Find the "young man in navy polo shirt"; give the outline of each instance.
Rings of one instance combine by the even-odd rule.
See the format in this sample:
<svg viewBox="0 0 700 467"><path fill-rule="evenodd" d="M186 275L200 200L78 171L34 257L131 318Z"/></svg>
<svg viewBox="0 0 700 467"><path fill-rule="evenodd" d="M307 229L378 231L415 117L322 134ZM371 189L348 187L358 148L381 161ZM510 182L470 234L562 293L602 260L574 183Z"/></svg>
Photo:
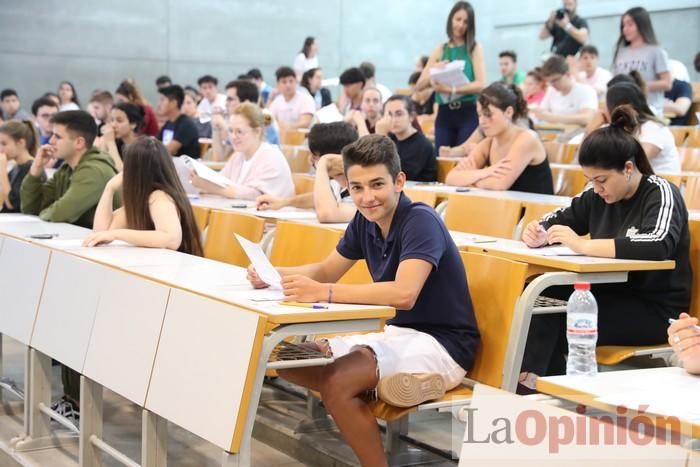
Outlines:
<svg viewBox="0 0 700 467"><path fill-rule="evenodd" d="M343 148L343 160L352 198L358 210L336 250L320 263L290 268L280 268L286 299L291 301L355 303L394 306L397 310L396 316L388 322L383 332L330 338L313 344L321 351L331 352L337 359L329 366L280 370L280 376L296 384L318 391L344 437L364 466L387 466L376 420L367 404L367 395L376 388L380 398L393 405L410 406L442 396L446 390L458 385L472 364L479 339L463 265L457 249L440 217L433 209L421 203L412 203L402 192L406 180L395 145L384 135L369 135ZM360 259L365 259L374 280L372 284L358 285L335 284ZM254 287L266 287L250 266L248 277Z"/></svg>

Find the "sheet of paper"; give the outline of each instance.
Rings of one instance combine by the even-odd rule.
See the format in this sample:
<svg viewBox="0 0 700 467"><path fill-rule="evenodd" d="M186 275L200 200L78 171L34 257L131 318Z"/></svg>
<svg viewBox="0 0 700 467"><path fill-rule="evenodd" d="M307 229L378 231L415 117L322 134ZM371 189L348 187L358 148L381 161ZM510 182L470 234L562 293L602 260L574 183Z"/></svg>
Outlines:
<svg viewBox="0 0 700 467"><path fill-rule="evenodd" d="M284 294L282 290L276 289L267 288L265 289L256 289L250 290L245 292L245 298L255 302L280 301L284 299Z"/></svg>
<svg viewBox="0 0 700 467"><path fill-rule="evenodd" d="M328 105L319 109L316 113L316 117L319 123L326 123L341 122L344 118L334 103Z"/></svg>
<svg viewBox="0 0 700 467"><path fill-rule="evenodd" d="M7 223L26 222L41 222L39 218L35 216L33 216L22 214L0 214L0 223L9 222Z"/></svg>
<svg viewBox="0 0 700 467"><path fill-rule="evenodd" d="M455 60L442 67L434 67L430 69L430 79L447 86L460 87L467 84L470 82L464 72L465 60ZM450 95L446 93L440 93L441 96L445 102L450 101Z"/></svg>
<svg viewBox="0 0 700 467"><path fill-rule="evenodd" d="M281 282L282 278L278 272L270 262L259 245L246 239L238 234L234 234L246 254L253 265L258 275L262 281L269 284L272 289L282 290Z"/></svg>
<svg viewBox="0 0 700 467"><path fill-rule="evenodd" d="M187 156L181 156L186 165L196 173L200 177L220 187L226 187L232 185L232 181L220 173L215 171L198 161Z"/></svg>
<svg viewBox="0 0 700 467"><path fill-rule="evenodd" d="M534 248L529 248L530 252L543 256L581 256L581 254L576 252L565 246L546 246L548 247Z"/></svg>

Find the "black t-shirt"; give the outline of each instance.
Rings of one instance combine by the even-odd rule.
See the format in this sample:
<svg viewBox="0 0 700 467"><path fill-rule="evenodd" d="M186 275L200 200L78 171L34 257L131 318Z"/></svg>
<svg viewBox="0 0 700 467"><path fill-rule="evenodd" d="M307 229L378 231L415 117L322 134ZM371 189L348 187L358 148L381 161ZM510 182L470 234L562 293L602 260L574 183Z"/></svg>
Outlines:
<svg viewBox="0 0 700 467"><path fill-rule="evenodd" d="M433 92L427 100L422 104L420 104L414 101L415 110L417 115L431 115L434 113L435 93Z"/></svg>
<svg viewBox="0 0 700 467"><path fill-rule="evenodd" d="M551 51L556 54L564 57L578 53L583 44L577 41L563 29L555 23L553 28L550 29L553 39ZM570 19L570 22L574 28L578 29L583 28L589 29L586 20L577 15Z"/></svg>
<svg viewBox="0 0 700 467"><path fill-rule="evenodd" d="M434 148L432 144L423 133L418 131L403 141L398 140L395 135L390 133L389 136L396 145L401 161L402 170L406 175L408 180L414 181L431 182L436 181L437 177L437 168Z"/></svg>
<svg viewBox="0 0 700 467"><path fill-rule="evenodd" d="M17 165L7 174L10 182L10 192L8 196L8 199L13 208L11 209L5 206L4 203L0 204L0 212L9 213L20 212L20 188L23 180L28 173L32 164L31 160L19 165Z"/></svg>
<svg viewBox="0 0 700 467"><path fill-rule="evenodd" d="M674 78L672 88L670 91L665 92L664 97L669 100L674 101L682 97L686 97L692 101L692 88L689 82L676 79ZM673 118L669 121L671 125L688 125L690 118L692 109L692 105L691 105L685 115Z"/></svg>
<svg viewBox="0 0 700 467"><path fill-rule="evenodd" d="M191 119L184 114L180 114L174 122L170 121L166 122L158 134L158 138L166 145L173 140L180 142L181 146L175 156L187 155L193 158L200 158L199 138L198 131Z"/></svg>

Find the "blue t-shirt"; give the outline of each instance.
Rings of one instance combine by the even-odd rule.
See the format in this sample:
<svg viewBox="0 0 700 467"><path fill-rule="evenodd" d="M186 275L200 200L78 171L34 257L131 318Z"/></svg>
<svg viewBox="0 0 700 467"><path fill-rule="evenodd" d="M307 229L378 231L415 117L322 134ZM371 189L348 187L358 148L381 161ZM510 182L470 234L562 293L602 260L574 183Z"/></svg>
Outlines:
<svg viewBox="0 0 700 467"><path fill-rule="evenodd" d="M479 334L468 289L465 271L459 252L444 224L435 210L422 203L414 203L402 193L386 240L382 237L380 228L376 223L369 221L358 211L348 227L336 249L343 257L353 260L365 259L374 282L394 281L401 260L418 259L429 262L433 267L412 310L398 310L395 317L386 322L392 325L406 327L431 335L444 347L456 363L466 370L471 368L479 342Z"/></svg>

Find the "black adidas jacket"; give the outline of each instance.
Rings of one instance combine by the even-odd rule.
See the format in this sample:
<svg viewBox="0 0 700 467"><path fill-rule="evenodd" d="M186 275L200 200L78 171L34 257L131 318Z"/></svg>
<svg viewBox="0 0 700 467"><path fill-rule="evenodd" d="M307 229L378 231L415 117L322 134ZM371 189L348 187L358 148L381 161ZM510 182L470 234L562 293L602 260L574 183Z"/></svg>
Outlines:
<svg viewBox="0 0 700 467"><path fill-rule="evenodd" d="M661 307L670 316L676 317L680 311L687 311L689 307L692 275L689 259L690 239L687 208L677 187L659 176L642 176L638 190L630 199L608 204L590 188L574 199L570 207L557 210L545 216L540 222L546 228L558 224L568 226L579 235L590 234L592 239L614 239L616 257L622 259L647 260L674 260L676 264L675 270L630 272L628 282L618 285L624 293L633 293Z"/></svg>

